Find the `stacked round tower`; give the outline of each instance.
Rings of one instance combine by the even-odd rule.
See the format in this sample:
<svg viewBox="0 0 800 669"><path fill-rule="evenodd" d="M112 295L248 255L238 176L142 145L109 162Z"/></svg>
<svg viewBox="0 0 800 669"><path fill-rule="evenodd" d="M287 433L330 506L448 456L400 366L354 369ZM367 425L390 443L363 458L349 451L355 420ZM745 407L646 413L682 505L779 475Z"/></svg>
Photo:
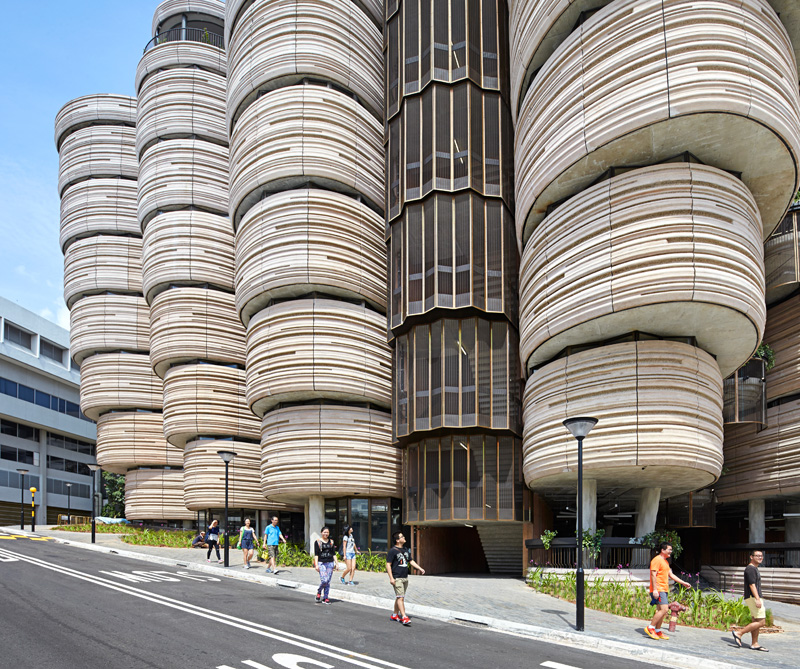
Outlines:
<svg viewBox="0 0 800 669"><path fill-rule="evenodd" d="M763 242L780 221L797 189L800 152L800 108L794 52L787 32L767 0L669 0L551 3L534 0L511 1L511 99L516 121L517 239L522 251L520 277L520 348L528 379L524 394L524 473L533 490L556 496L575 487L577 444L560 423L567 417L589 415L600 419L584 446L586 526L594 528L597 495L636 490L639 498L636 537L653 529L659 499L705 486L719 477L723 461L722 380L749 359L761 342L765 325Z"/></svg>
<svg viewBox="0 0 800 669"><path fill-rule="evenodd" d="M71 314L71 352L76 363L81 365L81 408L84 414L97 422L97 461L104 469L126 475L126 516L131 519L185 520L192 517L182 502L182 452L165 441L162 428L162 381L153 373L149 353L149 317L142 286L142 238L136 215L138 163L136 157L136 99L111 94L81 97L66 104L57 115L55 137L60 159L59 192L61 199L61 243L65 256L65 299Z"/></svg>
<svg viewBox="0 0 800 669"><path fill-rule="evenodd" d="M247 405L261 418L261 489L269 499L304 504L312 539L325 521L325 498L380 498L400 497L400 456L391 443L391 357L385 337L385 252L383 248L383 120L380 3L328 0L300 3L236 0L226 3L226 43L228 47L227 126L230 137L230 215L235 235L236 275L236 307L246 330Z"/></svg>

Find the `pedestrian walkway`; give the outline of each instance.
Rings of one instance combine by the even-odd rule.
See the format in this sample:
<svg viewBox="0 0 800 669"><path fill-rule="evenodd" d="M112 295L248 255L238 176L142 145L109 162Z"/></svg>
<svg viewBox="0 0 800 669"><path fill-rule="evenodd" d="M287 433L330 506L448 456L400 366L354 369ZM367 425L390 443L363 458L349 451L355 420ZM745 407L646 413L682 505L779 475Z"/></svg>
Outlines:
<svg viewBox="0 0 800 669"><path fill-rule="evenodd" d="M524 633L517 625L532 626L552 631L554 640L571 645L573 637L558 637L563 633L574 633L575 605L533 591L520 579L487 575L411 576L407 606L410 615L422 618L435 609L446 612L449 619L463 624L482 625L482 618L505 622L505 631ZM778 634L763 634L760 640L771 652L761 653L735 647L729 632L679 627L668 642L651 640L642 632L645 622L586 609L584 645L612 642L635 645L649 651L665 650L688 655L680 666L724 666L794 669L798 666L796 646L800 640L800 606L769 602L778 624L786 631ZM231 550L228 570L214 562L206 563L206 550L165 548L129 545L121 542L119 535L97 534L97 546L117 551L126 551L160 560L168 560L256 582L279 582L290 587L300 583L302 592L312 592L319 581L317 573L311 568L284 568L276 576L268 574L264 563L253 563L253 569L243 570L240 552ZM388 615L393 595L386 574L357 572L355 586L344 586L339 581L337 571L332 582L331 600L342 599L386 609L381 615ZM90 543L90 534L43 529L38 534L77 543ZM504 629L503 625L493 624L498 629Z"/></svg>

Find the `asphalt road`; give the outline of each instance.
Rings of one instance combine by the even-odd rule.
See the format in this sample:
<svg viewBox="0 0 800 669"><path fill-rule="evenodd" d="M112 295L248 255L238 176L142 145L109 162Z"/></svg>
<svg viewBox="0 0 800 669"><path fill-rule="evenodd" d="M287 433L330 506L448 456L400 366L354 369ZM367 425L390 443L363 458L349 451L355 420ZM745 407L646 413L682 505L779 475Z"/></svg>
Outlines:
<svg viewBox="0 0 800 669"><path fill-rule="evenodd" d="M362 667L368 669L489 669L503 667L566 669L625 669L643 664L486 630L416 617L408 628L390 620L388 612L343 602L317 605L310 596L289 589L267 588L256 583L215 577L200 572L167 567L42 540L0 538L0 667L20 669L93 669L97 667L120 669L206 667L220 669L297 669Z"/></svg>

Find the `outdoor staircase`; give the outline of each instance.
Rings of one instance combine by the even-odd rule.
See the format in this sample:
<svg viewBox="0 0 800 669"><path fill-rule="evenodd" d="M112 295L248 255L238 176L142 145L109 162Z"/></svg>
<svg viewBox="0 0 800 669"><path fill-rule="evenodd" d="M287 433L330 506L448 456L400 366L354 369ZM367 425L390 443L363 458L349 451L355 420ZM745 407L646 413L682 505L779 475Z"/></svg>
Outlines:
<svg viewBox="0 0 800 669"><path fill-rule="evenodd" d="M514 522L496 522L476 525L489 569L490 573L497 574L512 574L520 577L523 572L523 528L522 523Z"/></svg>

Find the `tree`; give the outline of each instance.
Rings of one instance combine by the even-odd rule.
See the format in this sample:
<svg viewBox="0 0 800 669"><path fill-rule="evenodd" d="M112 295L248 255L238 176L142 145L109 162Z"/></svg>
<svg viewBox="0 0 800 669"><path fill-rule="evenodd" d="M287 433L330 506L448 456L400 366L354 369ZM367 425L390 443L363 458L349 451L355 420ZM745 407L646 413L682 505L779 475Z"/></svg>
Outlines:
<svg viewBox="0 0 800 669"><path fill-rule="evenodd" d="M102 473L106 496L108 503L103 507L102 515L114 518L125 518L125 476L103 471Z"/></svg>

